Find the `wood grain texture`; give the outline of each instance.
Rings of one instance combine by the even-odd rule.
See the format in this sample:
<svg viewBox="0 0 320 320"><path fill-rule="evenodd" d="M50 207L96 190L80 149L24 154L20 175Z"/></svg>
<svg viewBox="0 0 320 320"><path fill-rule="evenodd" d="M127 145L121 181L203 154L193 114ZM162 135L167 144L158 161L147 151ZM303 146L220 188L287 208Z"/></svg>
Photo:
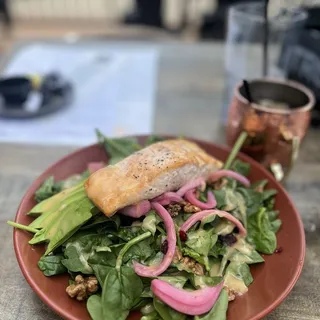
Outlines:
<svg viewBox="0 0 320 320"><path fill-rule="evenodd" d="M171 134L182 134L220 143L224 141L224 132L219 124L223 84L223 47L218 45L163 45L160 66L159 85L157 97L157 105L155 121L155 131ZM52 147L24 145L0 144L0 282L2 286L0 293L0 319L11 320L21 319L26 320L56 320L61 319L42 303L25 281L21 273L15 258L12 241L12 229L4 223L9 219L14 219L16 209L24 193L33 180L37 176L48 166L74 149L73 147ZM302 275L288 298L274 311L265 319L269 320L311 320L320 319L320 310L318 306L319 295L320 263L320 212L319 205L320 183L320 131L310 131L303 143L299 159L292 172L286 186L301 215L305 227L307 246L305 265Z"/></svg>

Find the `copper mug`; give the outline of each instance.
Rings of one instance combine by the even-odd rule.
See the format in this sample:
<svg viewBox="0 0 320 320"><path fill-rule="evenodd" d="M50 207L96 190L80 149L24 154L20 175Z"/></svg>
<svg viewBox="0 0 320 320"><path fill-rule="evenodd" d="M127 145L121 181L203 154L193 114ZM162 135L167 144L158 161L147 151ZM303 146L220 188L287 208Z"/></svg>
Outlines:
<svg viewBox="0 0 320 320"><path fill-rule="evenodd" d="M261 163L266 167L272 171L278 180L282 180L287 176L291 169L294 162L297 158L300 144L304 137L309 126L311 115L311 110L315 103L315 98L313 93L309 89L297 82L284 80L264 78L253 80L248 83L252 103L249 102L246 90L242 82L237 86L229 109L227 128L227 141L230 146L234 144L241 132L245 131L248 135L243 147L242 151Z"/></svg>

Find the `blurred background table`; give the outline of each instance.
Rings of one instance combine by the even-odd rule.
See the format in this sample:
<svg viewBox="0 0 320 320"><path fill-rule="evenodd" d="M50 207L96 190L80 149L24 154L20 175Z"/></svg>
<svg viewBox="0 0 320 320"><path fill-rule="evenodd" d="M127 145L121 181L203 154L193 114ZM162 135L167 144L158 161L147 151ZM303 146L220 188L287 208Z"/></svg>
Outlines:
<svg viewBox="0 0 320 320"><path fill-rule="evenodd" d="M222 44L186 44L170 43L168 44L157 44L160 54L158 79L156 97L156 107L154 119L154 129L155 133L181 134L224 144L224 131L220 122L224 78L223 63L224 49ZM74 150L75 146L41 146L21 144L0 143L0 239L1 243L0 254L0 276L2 287L0 291L0 319L11 320L17 319L28 320L55 320L60 319L50 309L43 304L25 281L17 264L13 249L12 238L12 229L6 225L6 221L14 218L19 201L30 184L45 168L63 156ZM287 188L300 212L305 226L307 245L307 250L305 266L301 277L290 295L267 319L271 320L280 319L311 320L320 319L320 310L318 306L318 290L320 275L320 243L319 239L320 215L318 200L320 189L320 146L317 132L311 130L308 134L304 144L298 161L288 181Z"/></svg>

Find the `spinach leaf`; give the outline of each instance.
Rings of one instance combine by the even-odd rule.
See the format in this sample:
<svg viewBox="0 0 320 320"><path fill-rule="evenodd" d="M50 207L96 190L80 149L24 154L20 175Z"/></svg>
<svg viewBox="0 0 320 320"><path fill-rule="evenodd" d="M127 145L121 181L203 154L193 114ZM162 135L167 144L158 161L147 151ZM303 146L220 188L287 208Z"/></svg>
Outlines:
<svg viewBox="0 0 320 320"><path fill-rule="evenodd" d="M255 250L253 249L249 251L251 252L250 253L246 253L235 250L233 254L231 255L230 260L230 261L242 263L253 264L265 262L264 261L263 257Z"/></svg>
<svg viewBox="0 0 320 320"><path fill-rule="evenodd" d="M269 189L267 190L262 193L263 197L263 201L265 201L269 200L269 199L277 194L277 190L275 189Z"/></svg>
<svg viewBox="0 0 320 320"><path fill-rule="evenodd" d="M140 146L135 138L128 137L116 138L108 138L102 134L99 130L95 130L98 138L99 143L103 145L105 149L105 150L110 158L109 160L109 164L114 164L120 161L135 152L141 149L142 147Z"/></svg>
<svg viewBox="0 0 320 320"><path fill-rule="evenodd" d="M137 303L143 290L143 284L140 278L134 271L132 268L124 266L121 267L121 272L119 272L115 269L111 269L108 274L105 280L102 292L102 300L101 298L103 313L103 319L106 320L125 320L127 317L130 311Z"/></svg>
<svg viewBox="0 0 320 320"><path fill-rule="evenodd" d="M226 205L226 193L225 188L221 188L223 189L213 190L213 191L215 198L217 202L217 208L219 209L223 209Z"/></svg>
<svg viewBox="0 0 320 320"><path fill-rule="evenodd" d="M155 135L151 135L149 136L148 137L146 141L145 146L145 147L158 142L165 140L165 138Z"/></svg>
<svg viewBox="0 0 320 320"><path fill-rule="evenodd" d="M209 256L212 256L218 258L225 255L227 247L218 239L215 245L211 248L209 252Z"/></svg>
<svg viewBox="0 0 320 320"><path fill-rule="evenodd" d="M219 237L215 234L213 229L208 230L200 229L196 231L192 231L188 232L188 238L186 242L185 243L186 246L192 249L199 254L205 256L207 256L210 250L214 245L216 242L218 238Z"/></svg>
<svg viewBox="0 0 320 320"><path fill-rule="evenodd" d="M87 309L89 313L92 320L104 320L103 315L103 311L101 302L101 298L100 296L95 294L90 296L87 301Z"/></svg>
<svg viewBox="0 0 320 320"><path fill-rule="evenodd" d="M234 290L233 286L234 280L232 279L235 279L239 281L243 281L244 285L247 287L253 282L253 278L251 274L249 266L245 263L231 262L228 266L226 270L225 277L225 285L229 288ZM240 292L238 293L242 293L244 292Z"/></svg>
<svg viewBox="0 0 320 320"><path fill-rule="evenodd" d="M269 217L269 220L270 222L275 220L278 216L279 215L279 211L277 210L272 210L267 212Z"/></svg>
<svg viewBox="0 0 320 320"><path fill-rule="evenodd" d="M259 210L263 205L263 194L257 191L250 189L241 187L237 189L237 193L238 191L242 196L245 202L247 217L249 217L253 214L257 213Z"/></svg>
<svg viewBox="0 0 320 320"><path fill-rule="evenodd" d="M38 262L38 266L45 276L51 276L65 273L67 270L63 264L60 262L64 259L63 255L51 255L47 256L42 256Z"/></svg>
<svg viewBox="0 0 320 320"><path fill-rule="evenodd" d="M159 314L163 320L183 320L187 319L187 316L186 315L176 311L156 298L154 298L153 302L156 310Z"/></svg>
<svg viewBox="0 0 320 320"><path fill-rule="evenodd" d="M282 224L282 221L279 219L277 219L271 222L271 230L275 233L277 233L279 230Z"/></svg>
<svg viewBox="0 0 320 320"><path fill-rule="evenodd" d="M158 312L155 311L151 313L152 314L142 316L140 320L164 320L159 316Z"/></svg>
<svg viewBox="0 0 320 320"><path fill-rule="evenodd" d="M231 170L235 171L239 173L244 176L248 176L250 171L250 167L251 167L249 163L241 161L242 160L236 159L233 163L231 167Z"/></svg>
<svg viewBox="0 0 320 320"><path fill-rule="evenodd" d="M106 277L111 269L114 269L116 264L116 255L112 252L94 252L87 261L90 266L92 269L94 274L97 278L99 282L102 288Z"/></svg>
<svg viewBox="0 0 320 320"><path fill-rule="evenodd" d="M225 205L222 209L229 212L237 208L238 204L238 199L237 195L234 190L235 189L229 188L225 188Z"/></svg>
<svg viewBox="0 0 320 320"><path fill-rule="evenodd" d="M226 291L222 290L220 294L218 299L210 311L206 314L198 316L195 316L194 320L225 320L227 319L228 299L228 295Z"/></svg>
<svg viewBox="0 0 320 320"><path fill-rule="evenodd" d="M148 213L148 214L143 220L141 228L145 231L149 231L153 234L151 235L155 235L156 231L157 224L161 222L161 220L154 210L153 210Z"/></svg>
<svg viewBox="0 0 320 320"><path fill-rule="evenodd" d="M175 226L180 227L181 227L184 222L188 220L187 219L191 217L192 215L193 214L189 214L183 213L184 214L180 214L175 217L173 217L173 219Z"/></svg>
<svg viewBox="0 0 320 320"><path fill-rule="evenodd" d="M115 235L124 241L127 242L144 233L145 232L142 228L134 226L129 226L127 227L120 227L117 233L115 233Z"/></svg>
<svg viewBox="0 0 320 320"><path fill-rule="evenodd" d="M256 191L263 192L264 189L268 183L268 180L266 179L262 180L256 182L252 184L251 184L250 188Z"/></svg>
<svg viewBox="0 0 320 320"><path fill-rule="evenodd" d="M99 227L99 232L103 229L104 233L107 231L116 231L119 229L120 225L120 219L119 215L113 215L112 217L108 217L103 214L99 214L92 217L82 228L81 226L81 230L85 230Z"/></svg>
<svg viewBox="0 0 320 320"><path fill-rule="evenodd" d="M275 233L272 229L269 219L268 214L265 208L261 208L259 212L249 217L248 222L248 238L255 246L258 251L262 253L268 254L272 254L275 250L277 246L277 241Z"/></svg>
<svg viewBox="0 0 320 320"><path fill-rule="evenodd" d="M183 247L182 250L183 255L188 256L192 258L199 263L205 266L205 267L208 272L209 268L208 257L200 254L192 249L187 247ZM184 270L190 273L192 273L192 270L187 268L180 268L178 267L179 270Z"/></svg>
<svg viewBox="0 0 320 320"><path fill-rule="evenodd" d="M84 274L92 274L93 271L88 261L90 257L96 249L103 247L107 247L112 243L109 238L106 237L106 235L88 234L89 235L79 236L74 239L76 240L71 239L66 243L66 247L64 253L66 259L62 260L62 264L71 272L80 272ZM111 251L111 249L107 250L97 250L100 251Z"/></svg>
<svg viewBox="0 0 320 320"><path fill-rule="evenodd" d="M125 254L123 258L123 262L126 263L130 260L135 260L144 261L149 258L149 257L155 253L153 249L151 248L150 243L150 239L146 239L132 246Z"/></svg>
<svg viewBox="0 0 320 320"><path fill-rule="evenodd" d="M164 255L160 250L159 252L158 252L154 255L148 259L146 261L146 265L151 266L155 266L160 264L163 259Z"/></svg>
<svg viewBox="0 0 320 320"><path fill-rule="evenodd" d="M61 182L55 183L54 181L54 177L52 176L45 180L41 186L35 193L35 199L38 203L44 200L49 198L58 193L62 190L62 184Z"/></svg>
<svg viewBox="0 0 320 320"><path fill-rule="evenodd" d="M188 280L188 278L184 276L159 276L158 279L168 282L171 285L177 288L182 289Z"/></svg>
<svg viewBox="0 0 320 320"><path fill-rule="evenodd" d="M56 182L54 182L54 177L52 176L45 180L41 186L35 193L35 200L39 203L57 194L63 190L70 188L75 186L89 177L89 174L88 169L81 174L77 174L73 175L68 178L67 179Z"/></svg>
<svg viewBox="0 0 320 320"><path fill-rule="evenodd" d="M200 276L193 274L190 278L192 284L196 289L200 289L209 286L216 286L223 281L223 278L221 277L202 276Z"/></svg>

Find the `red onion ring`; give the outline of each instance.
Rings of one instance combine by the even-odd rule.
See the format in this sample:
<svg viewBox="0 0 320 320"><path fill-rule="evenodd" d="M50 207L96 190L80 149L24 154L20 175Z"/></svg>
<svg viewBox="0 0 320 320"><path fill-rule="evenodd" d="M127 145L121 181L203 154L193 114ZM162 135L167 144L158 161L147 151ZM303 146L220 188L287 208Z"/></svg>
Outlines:
<svg viewBox="0 0 320 320"><path fill-rule="evenodd" d="M182 201L183 200L182 197L181 197L174 192L167 192L157 197L152 200L154 202L156 202L162 205L163 206L170 204L171 202L175 202L178 203Z"/></svg>
<svg viewBox="0 0 320 320"><path fill-rule="evenodd" d="M103 162L90 162L87 167L90 174L91 174L105 167L107 165Z"/></svg>
<svg viewBox="0 0 320 320"><path fill-rule="evenodd" d="M210 311L217 300L223 287L224 282L223 281L215 287L205 287L205 288L192 291L188 291L174 287L168 283L162 280L154 279L151 283L151 289L154 295L160 299L163 302L168 305L175 310L184 314L191 315L200 315L206 313Z"/></svg>
<svg viewBox="0 0 320 320"><path fill-rule="evenodd" d="M180 231L185 232L186 232L197 222L207 217L208 216L214 215L218 215L219 217L224 218L228 220L234 224L239 230L239 234L243 236L246 236L247 232L246 230L240 221L230 214L224 211L219 210L215 209L216 210L206 210L195 213L180 227Z"/></svg>
<svg viewBox="0 0 320 320"><path fill-rule="evenodd" d="M141 264L137 262L133 262L133 267L135 271L139 276L146 277L155 277L163 273L170 265L173 259L175 253L176 243L176 235L174 223L169 213L163 206L155 202L151 203L152 208L156 211L163 221L166 229L167 235L168 249L162 261L159 265L155 266L146 266Z"/></svg>
<svg viewBox="0 0 320 320"><path fill-rule="evenodd" d="M207 202L205 203L196 198L195 194L195 190L190 190L186 192L185 196L186 200L190 202L192 204L203 210L208 209L213 209L216 205L217 203L212 191L208 191L207 194Z"/></svg>
<svg viewBox="0 0 320 320"><path fill-rule="evenodd" d="M199 177L198 179L192 180L188 182L175 193L181 197L183 197L187 191L194 189L200 186L201 186L201 191L203 191L205 189L206 183L204 178L203 177Z"/></svg>
<svg viewBox="0 0 320 320"><path fill-rule="evenodd" d="M208 181L213 182L214 182L224 177L230 177L238 181L247 187L250 187L250 182L247 178L240 174L234 171L230 170L218 170L209 176Z"/></svg>
<svg viewBox="0 0 320 320"><path fill-rule="evenodd" d="M120 214L134 218L139 218L147 214L151 209L151 205L150 201L146 200L144 200L136 204L128 206L120 210L119 211Z"/></svg>

